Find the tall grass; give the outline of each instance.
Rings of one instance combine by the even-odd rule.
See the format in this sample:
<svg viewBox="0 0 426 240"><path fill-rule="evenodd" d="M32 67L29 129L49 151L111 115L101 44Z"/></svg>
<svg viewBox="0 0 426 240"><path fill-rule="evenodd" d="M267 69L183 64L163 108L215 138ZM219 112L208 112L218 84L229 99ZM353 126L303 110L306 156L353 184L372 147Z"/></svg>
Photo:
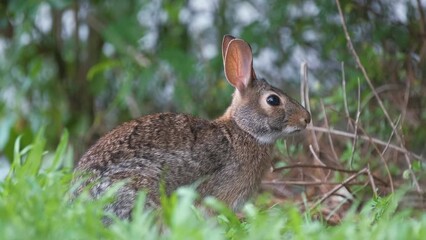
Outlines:
<svg viewBox="0 0 426 240"><path fill-rule="evenodd" d="M205 199L201 207L194 207L193 203L197 198L197 194L189 188L181 188L169 197L164 197L162 210L144 209L145 194L141 193L138 198L132 220L125 221L114 218L111 226L106 226L101 222L104 215L103 207L112 199L109 195L97 200L91 200L85 193L70 202L72 171L72 157L67 152L68 133L64 134L55 152L51 153L45 151L45 140L43 130L41 130L30 146L21 147L19 137L15 143L13 164L7 177L0 185L0 239L173 239L423 239L426 234L426 213L421 213L415 217L408 211L395 213L397 203L392 196L372 200L361 212L351 211L340 225L331 227L318 220L314 220L306 213L302 214L297 208L290 206L258 207L251 203L247 204L242 210L244 217L241 219L217 200L210 198ZM205 209L216 214L205 215Z"/></svg>

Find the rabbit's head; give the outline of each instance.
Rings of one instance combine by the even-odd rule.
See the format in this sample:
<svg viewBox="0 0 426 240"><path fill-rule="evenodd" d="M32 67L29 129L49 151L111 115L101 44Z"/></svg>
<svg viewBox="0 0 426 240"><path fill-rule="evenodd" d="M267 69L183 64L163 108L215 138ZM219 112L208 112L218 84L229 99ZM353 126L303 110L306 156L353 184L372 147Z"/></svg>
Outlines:
<svg viewBox="0 0 426 240"><path fill-rule="evenodd" d="M253 60L251 48L248 43L243 40L235 38L229 35L225 35L223 39L222 48L222 53L224 64L225 75L230 84L236 88L231 105L226 112L225 116L229 117L234 120L239 127L250 134L262 143L270 144L281 138L305 129L310 120L310 115L308 111L295 100L288 96L280 90L270 85L266 80L257 78L253 68Z"/></svg>

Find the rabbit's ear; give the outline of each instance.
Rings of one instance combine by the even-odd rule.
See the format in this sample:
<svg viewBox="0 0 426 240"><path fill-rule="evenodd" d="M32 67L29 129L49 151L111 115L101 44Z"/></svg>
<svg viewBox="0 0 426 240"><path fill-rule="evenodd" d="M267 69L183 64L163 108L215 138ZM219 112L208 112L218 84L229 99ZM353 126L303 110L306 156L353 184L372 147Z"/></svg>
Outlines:
<svg viewBox="0 0 426 240"><path fill-rule="evenodd" d="M230 42L235 39L235 37L231 35L224 35L222 43L222 55L224 65L225 63L225 58L226 52Z"/></svg>
<svg viewBox="0 0 426 240"><path fill-rule="evenodd" d="M240 39L231 40L226 51L224 65L225 71L225 75L230 84L237 88L239 92L243 92L251 83L255 79L255 74L252 66L253 60L251 48L248 43Z"/></svg>

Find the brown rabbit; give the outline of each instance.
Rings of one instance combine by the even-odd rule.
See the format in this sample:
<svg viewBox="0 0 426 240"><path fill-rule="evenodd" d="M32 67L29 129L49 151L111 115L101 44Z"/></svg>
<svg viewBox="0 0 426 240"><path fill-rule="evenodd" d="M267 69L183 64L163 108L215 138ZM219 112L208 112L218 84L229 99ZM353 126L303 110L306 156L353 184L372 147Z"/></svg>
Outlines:
<svg viewBox="0 0 426 240"><path fill-rule="evenodd" d="M159 184L164 184L167 195L181 186L198 183L197 190L202 197L213 196L227 204L235 210L255 192L270 161L270 150L276 140L304 129L310 121L310 113L297 102L278 89L268 84L265 80L257 78L252 66L252 54L249 43L226 34L223 39L222 52L226 77L230 84L236 88L231 105L220 119L209 121L184 114L162 113L145 116L123 124L104 136L83 155L75 171L88 173L90 177L81 185L93 184L90 191L95 198L102 194L113 184L126 179L126 184L118 190L116 200L106 208L121 218L129 218L137 192L141 190L147 190L147 204L152 207L159 206Z"/></svg>

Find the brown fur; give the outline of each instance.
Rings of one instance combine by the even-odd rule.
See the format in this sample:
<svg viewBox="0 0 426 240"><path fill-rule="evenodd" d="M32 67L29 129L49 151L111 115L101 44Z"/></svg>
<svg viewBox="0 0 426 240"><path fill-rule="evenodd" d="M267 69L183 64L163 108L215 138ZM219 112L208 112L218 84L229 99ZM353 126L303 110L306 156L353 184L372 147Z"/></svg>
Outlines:
<svg viewBox="0 0 426 240"><path fill-rule="evenodd" d="M198 184L197 190L202 197L213 196L223 201L235 210L248 199L257 189L270 160L269 154L275 140L305 128L310 119L310 115L302 106L279 90L269 85L266 81L257 79L252 67L252 58L250 46L242 40L225 35L222 48L225 65L225 72L229 82L236 88L232 103L223 116L213 121L209 121L184 114L162 113L142 117L123 124L104 136L83 155L75 172L88 173L90 177L81 185L93 184L90 191L93 197L98 197L113 184L121 180L127 180L126 184L118 190L116 200L106 208L121 218L129 218L137 192L143 189L148 191L147 204L153 207L159 206L159 193L160 183L164 183L165 190L168 195L182 185ZM271 106L266 103L266 98L272 94L277 95L282 103L278 106Z"/></svg>

